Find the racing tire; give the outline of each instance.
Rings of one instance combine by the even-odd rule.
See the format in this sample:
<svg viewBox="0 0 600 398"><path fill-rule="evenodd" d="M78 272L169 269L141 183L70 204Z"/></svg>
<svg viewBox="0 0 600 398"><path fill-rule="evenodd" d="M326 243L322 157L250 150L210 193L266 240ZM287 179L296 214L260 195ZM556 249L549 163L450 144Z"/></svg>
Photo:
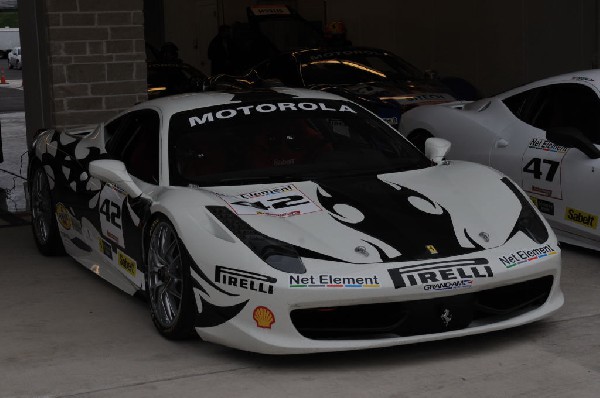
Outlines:
<svg viewBox="0 0 600 398"><path fill-rule="evenodd" d="M194 337L194 319L197 311L192 286L192 278L190 274L190 258L188 253L170 221L165 217L160 215L153 220L150 228L147 258L147 268L145 279L152 321L161 335L172 340L179 340Z"/></svg>
<svg viewBox="0 0 600 398"><path fill-rule="evenodd" d="M425 130L416 130L411 132L407 137L410 142L422 152L425 153L425 143L428 138L432 138L433 136L429 131Z"/></svg>
<svg viewBox="0 0 600 398"><path fill-rule="evenodd" d="M54 210L55 206L52 197L48 180L46 173L42 167L36 167L33 173L30 189L30 206L31 212L33 233L36 245L41 253L47 256L52 256L63 255L65 251L59 232Z"/></svg>

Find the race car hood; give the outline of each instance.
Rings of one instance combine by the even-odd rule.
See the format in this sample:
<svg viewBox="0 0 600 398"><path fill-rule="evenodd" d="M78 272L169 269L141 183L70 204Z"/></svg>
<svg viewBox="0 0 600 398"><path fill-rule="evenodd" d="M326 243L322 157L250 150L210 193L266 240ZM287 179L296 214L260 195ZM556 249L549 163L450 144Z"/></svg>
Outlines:
<svg viewBox="0 0 600 398"><path fill-rule="evenodd" d="M512 235L523 204L497 173L488 168L464 162L454 162L450 165L390 174L350 176L289 183L265 184L240 187L222 187L210 189L224 208L229 208L248 226L259 234L294 247L301 256L357 263L390 262L461 255L503 245Z"/></svg>
<svg viewBox="0 0 600 398"><path fill-rule="evenodd" d="M354 85L345 85L339 86L340 89L366 99L380 101L387 103L395 103L404 108L418 105L444 103L456 100L447 87L434 81L381 81L376 82L362 83Z"/></svg>

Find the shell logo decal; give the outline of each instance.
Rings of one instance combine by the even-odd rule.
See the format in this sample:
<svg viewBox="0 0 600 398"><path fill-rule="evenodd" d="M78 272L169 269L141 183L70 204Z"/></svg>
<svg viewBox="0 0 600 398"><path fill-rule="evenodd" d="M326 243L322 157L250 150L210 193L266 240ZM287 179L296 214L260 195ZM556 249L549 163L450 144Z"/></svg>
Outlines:
<svg viewBox="0 0 600 398"><path fill-rule="evenodd" d="M60 224L64 229L69 230L72 228L72 220L71 215L68 209L62 203L58 203L56 206L55 210L57 218Z"/></svg>
<svg viewBox="0 0 600 398"><path fill-rule="evenodd" d="M271 325L275 323L275 317L272 311L266 307L262 306L259 306L254 309L253 314L253 319L256 321L257 327L271 329Z"/></svg>

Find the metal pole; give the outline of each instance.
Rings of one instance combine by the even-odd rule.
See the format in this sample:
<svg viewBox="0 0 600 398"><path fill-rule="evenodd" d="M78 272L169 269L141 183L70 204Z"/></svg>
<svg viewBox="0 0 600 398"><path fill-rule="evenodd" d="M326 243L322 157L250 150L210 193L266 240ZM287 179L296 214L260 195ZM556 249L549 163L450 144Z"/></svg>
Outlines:
<svg viewBox="0 0 600 398"><path fill-rule="evenodd" d="M1 123L1 119L0 122L0 162L1 164L4 160L3 158L2 143L2 134Z"/></svg>

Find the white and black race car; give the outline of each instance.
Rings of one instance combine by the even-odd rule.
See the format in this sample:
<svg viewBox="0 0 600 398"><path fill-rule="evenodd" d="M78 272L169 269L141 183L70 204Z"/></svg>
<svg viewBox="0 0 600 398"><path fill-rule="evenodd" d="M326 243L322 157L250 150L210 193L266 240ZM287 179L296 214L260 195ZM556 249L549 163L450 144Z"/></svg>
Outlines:
<svg viewBox="0 0 600 398"><path fill-rule="evenodd" d="M492 97L473 102L450 103L443 106L427 106L414 109L403 115L400 131L417 145L422 145L426 138L434 136L450 140L453 144L449 158L471 161L489 165L506 174L520 185L544 215L561 241L600 251L600 231L597 226L600 213L600 128L600 70L591 70L560 75L529 84Z"/></svg>
<svg viewBox="0 0 600 398"><path fill-rule="evenodd" d="M353 102L321 91L285 89L203 93L164 98L142 103L90 131L44 131L35 137L29 171L34 236L41 252L54 255L63 249L86 267L128 293L146 292L154 325L167 338L184 338L195 329L202 339L250 351L278 354L344 350L387 346L455 337L512 327L537 320L557 310L564 302L560 287L560 251L553 233L519 188L506 177L486 167L464 162L442 161L449 144L441 139L428 141L427 158L386 123Z"/></svg>

